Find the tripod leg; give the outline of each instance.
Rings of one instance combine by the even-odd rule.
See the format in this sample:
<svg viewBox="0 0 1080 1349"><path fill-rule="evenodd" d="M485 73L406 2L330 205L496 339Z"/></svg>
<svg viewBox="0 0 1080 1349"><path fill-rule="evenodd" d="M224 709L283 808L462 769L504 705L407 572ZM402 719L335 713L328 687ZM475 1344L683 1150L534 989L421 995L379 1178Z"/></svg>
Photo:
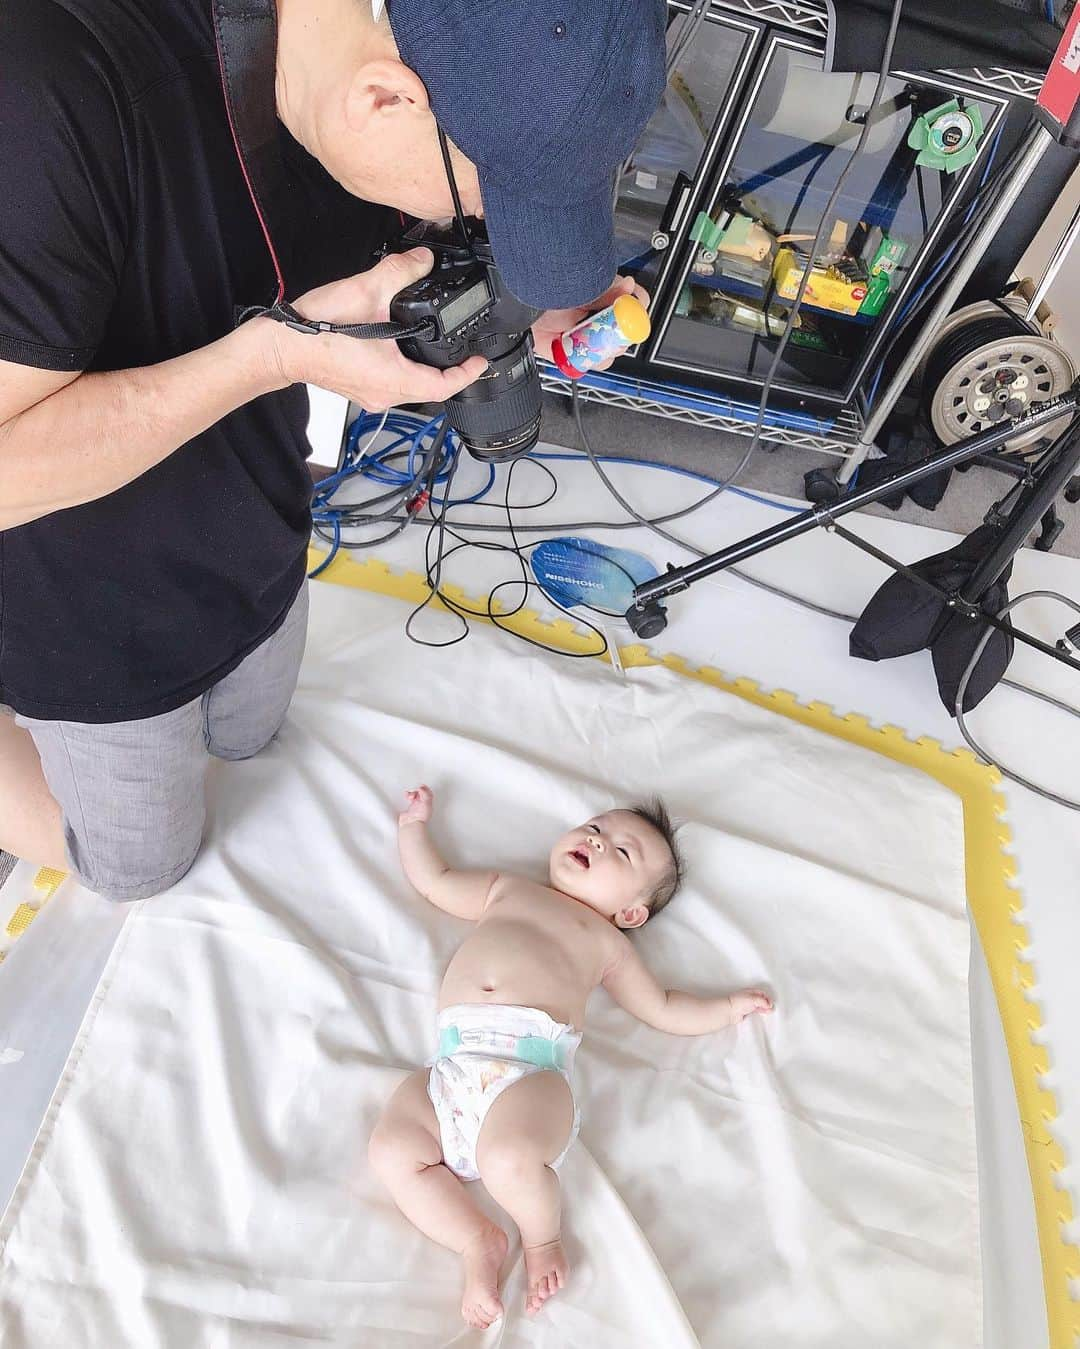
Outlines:
<svg viewBox="0 0 1080 1349"><path fill-rule="evenodd" d="M1021 548L1036 525L1047 513L1080 464L1080 419L1074 419L1061 435L1055 440L1037 468L1034 480L1022 488L1010 513L999 540L962 589L961 598L972 604L978 604L985 592L998 578Z"/></svg>
<svg viewBox="0 0 1080 1349"><path fill-rule="evenodd" d="M1047 552L1051 550L1064 528L1064 523L1058 516L1055 505L1051 505L1042 518L1040 532L1034 543L1035 550Z"/></svg>

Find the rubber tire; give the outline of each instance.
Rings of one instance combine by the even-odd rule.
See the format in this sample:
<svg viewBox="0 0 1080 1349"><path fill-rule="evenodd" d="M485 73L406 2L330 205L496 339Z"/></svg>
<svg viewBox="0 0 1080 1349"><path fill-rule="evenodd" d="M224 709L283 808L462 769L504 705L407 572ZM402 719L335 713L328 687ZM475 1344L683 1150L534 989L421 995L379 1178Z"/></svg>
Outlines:
<svg viewBox="0 0 1080 1349"><path fill-rule="evenodd" d="M826 468L816 468L804 474L804 493L807 500L813 504L832 504L838 501L842 494L842 490L836 479L834 470Z"/></svg>

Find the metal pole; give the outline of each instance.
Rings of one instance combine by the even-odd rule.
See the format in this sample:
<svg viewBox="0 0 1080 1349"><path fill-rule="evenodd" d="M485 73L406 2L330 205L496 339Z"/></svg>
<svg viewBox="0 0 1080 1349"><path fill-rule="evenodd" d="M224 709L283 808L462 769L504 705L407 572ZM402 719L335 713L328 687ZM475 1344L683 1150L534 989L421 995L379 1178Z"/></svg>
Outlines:
<svg viewBox="0 0 1080 1349"><path fill-rule="evenodd" d="M786 520L692 563L668 571L635 587L634 604L640 606L686 589L696 580L719 571L817 527L827 526L834 520L894 493L934 473L960 465L1001 446L1021 431L1056 421L1065 413L1075 413L1080 402L1080 392L1072 391L1037 406L1020 418L1006 422L947 448L931 458L908 468L898 470L874 486L856 490L830 505L820 505L789 516Z"/></svg>
<svg viewBox="0 0 1080 1349"><path fill-rule="evenodd" d="M1036 480L1023 488L1005 521L1005 527L1000 539L962 588L961 595L966 601L977 604L991 584L996 581L1025 541L1028 535L1074 474L1080 459L1080 424L1074 421L1047 452L1048 463L1044 469L1037 470Z"/></svg>
<svg viewBox="0 0 1080 1349"><path fill-rule="evenodd" d="M838 484L846 484L872 448L876 437L935 338L941 321L947 316L982 256L996 235L1046 151L1054 142L1050 132L1041 126L1035 126L1028 134L1027 143L1014 172L1003 186L985 221L972 240L966 252L948 272L949 278L922 329L872 408L860 438L850 457L845 460L837 474Z"/></svg>
<svg viewBox="0 0 1080 1349"><path fill-rule="evenodd" d="M1060 239L1034 291L1024 318L1029 322L1034 321L1037 310L1080 233L1080 206L1078 206L1069 225Z"/></svg>

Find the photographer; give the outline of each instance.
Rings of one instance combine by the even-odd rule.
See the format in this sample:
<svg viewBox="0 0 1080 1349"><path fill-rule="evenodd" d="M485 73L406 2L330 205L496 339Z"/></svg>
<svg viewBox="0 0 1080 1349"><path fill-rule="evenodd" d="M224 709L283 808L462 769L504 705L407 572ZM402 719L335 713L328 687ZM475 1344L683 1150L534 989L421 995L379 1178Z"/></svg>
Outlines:
<svg viewBox="0 0 1080 1349"><path fill-rule="evenodd" d="M192 864L202 838L207 757L245 758L266 745L283 720L295 685L306 629L305 557L310 528L306 382L346 395L369 409L450 398L483 373L482 357L445 371L408 361L394 342L298 333L264 316L233 327L237 308L271 302L280 276L286 296L306 318L351 324L386 320L390 299L433 265L426 249L371 262L375 249L402 232L402 214L437 220L453 212L436 126L446 130L465 213L485 215L497 263L509 289L545 312L534 328L538 350L587 311L609 302L613 280L612 178L659 99L663 82L663 0L582 0L565 8L528 0L392 0L389 14L374 15L369 0L278 0L276 52L267 50L261 94L276 98L276 144L281 179L263 221L255 211L226 108L211 0L7 0L0 14L0 153L5 167L0 206L0 704L15 716L0 715L0 848L37 863L74 870L86 886L118 900L145 897L172 885Z"/></svg>

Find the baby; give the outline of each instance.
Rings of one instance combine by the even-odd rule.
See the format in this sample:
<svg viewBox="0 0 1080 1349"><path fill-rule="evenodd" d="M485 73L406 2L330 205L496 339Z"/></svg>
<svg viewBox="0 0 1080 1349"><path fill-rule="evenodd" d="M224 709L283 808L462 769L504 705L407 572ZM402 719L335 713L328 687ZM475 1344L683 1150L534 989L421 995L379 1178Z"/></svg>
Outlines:
<svg viewBox="0 0 1080 1349"><path fill-rule="evenodd" d="M446 866L427 834L434 796L426 786L407 793L408 807L399 817L399 848L405 875L421 894L444 911L477 924L448 965L439 998L438 1053L431 1067L411 1074L392 1096L370 1140L369 1159L404 1215L427 1236L461 1255L464 1267L463 1317L470 1326L484 1329L502 1314L498 1277L508 1246L506 1233L475 1208L462 1182L478 1179L519 1226L527 1271L526 1312L531 1315L567 1281L568 1266L560 1238L560 1187L555 1172L578 1132L579 1118L572 1090L572 1066L590 993L601 983L622 1007L652 1027L680 1035L700 1035L737 1023L751 1013L772 1011L771 999L756 989L706 999L661 987L640 959L624 930L640 927L669 902L681 879L681 865L670 821L662 806L612 810L563 836L551 852L549 885L494 871L455 871Z"/></svg>

